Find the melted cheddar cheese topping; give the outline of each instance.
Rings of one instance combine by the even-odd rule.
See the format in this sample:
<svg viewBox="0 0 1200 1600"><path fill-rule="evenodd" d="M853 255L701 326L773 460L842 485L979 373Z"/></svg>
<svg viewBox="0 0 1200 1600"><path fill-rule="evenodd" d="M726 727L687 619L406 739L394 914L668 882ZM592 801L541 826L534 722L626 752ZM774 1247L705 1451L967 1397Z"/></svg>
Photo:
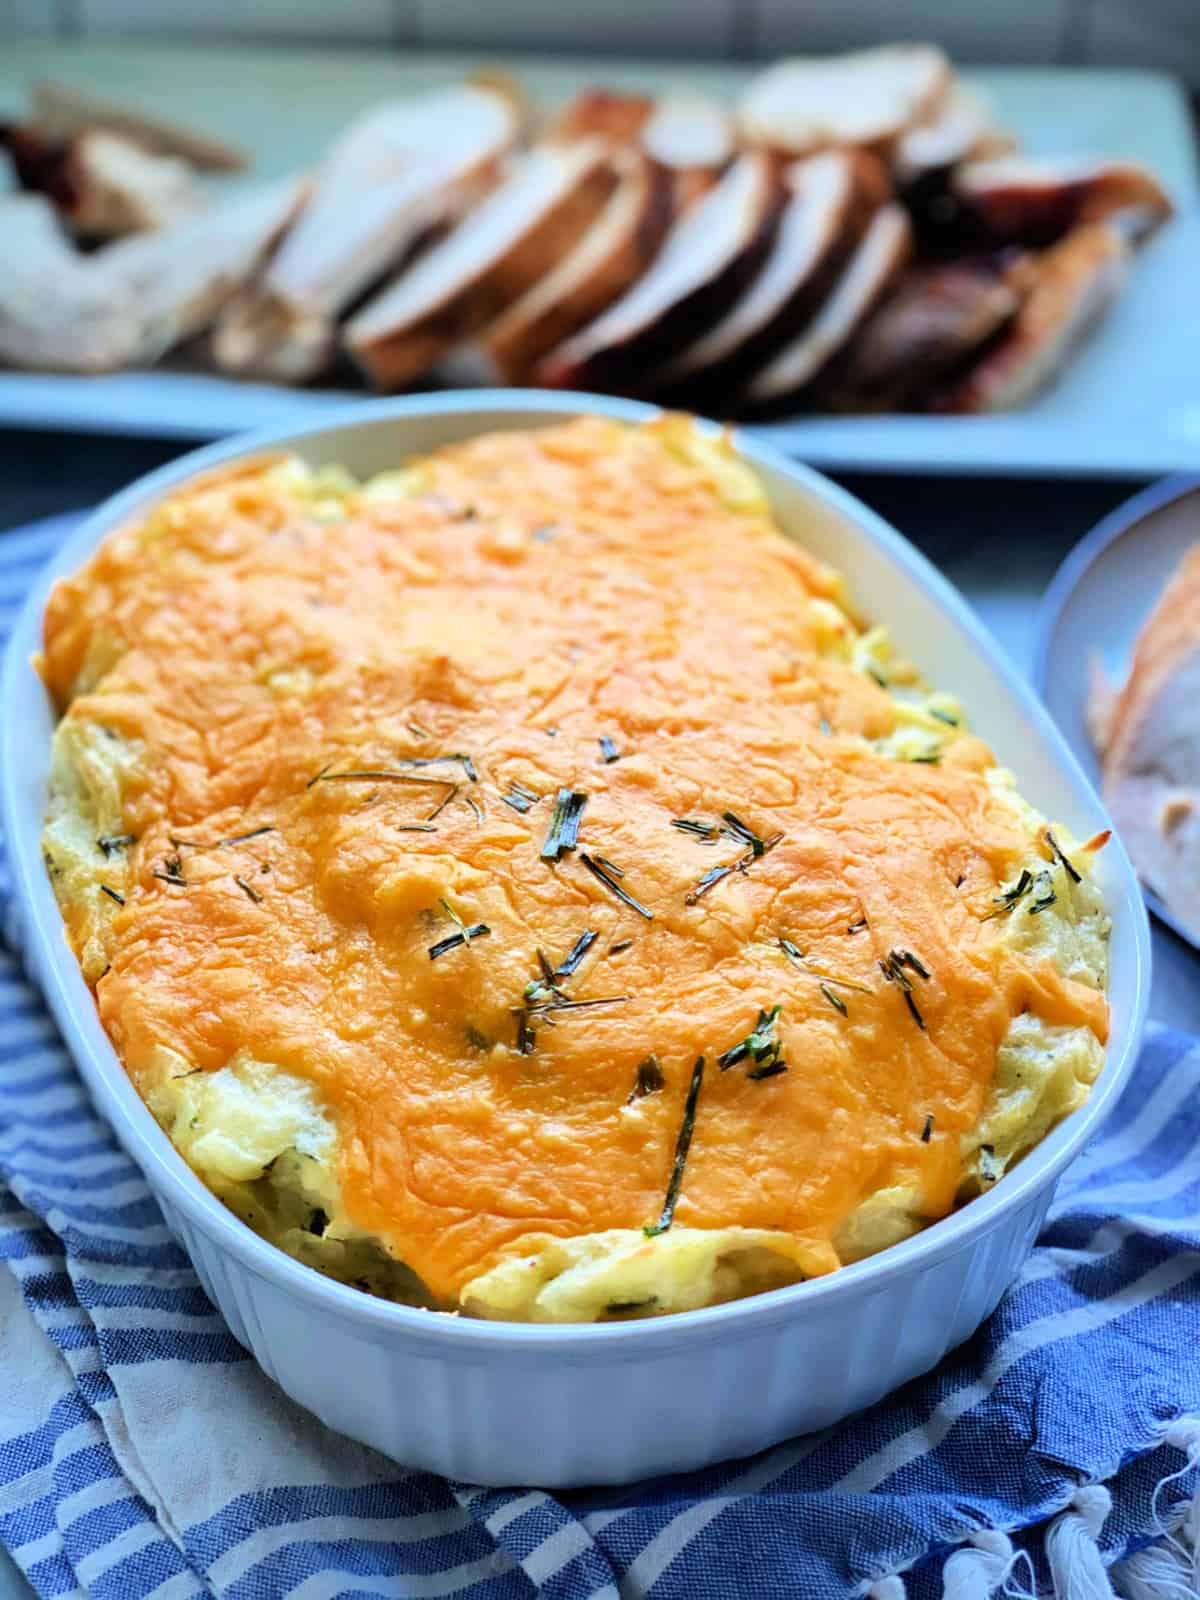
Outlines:
<svg viewBox="0 0 1200 1600"><path fill-rule="evenodd" d="M45 846L70 936L125 1067L198 1172L257 1228L334 1275L420 1304L500 1316L586 1318L680 1309L833 1269L944 1215L1079 1103L1102 1061L1104 913L1086 857L1022 805L949 696L931 695L852 614L841 578L780 532L756 480L723 442L671 416L641 429L597 419L475 438L358 486L341 472L263 457L189 484L108 541L49 601L42 672L61 708ZM673 1220L663 1205L677 1166Z"/></svg>

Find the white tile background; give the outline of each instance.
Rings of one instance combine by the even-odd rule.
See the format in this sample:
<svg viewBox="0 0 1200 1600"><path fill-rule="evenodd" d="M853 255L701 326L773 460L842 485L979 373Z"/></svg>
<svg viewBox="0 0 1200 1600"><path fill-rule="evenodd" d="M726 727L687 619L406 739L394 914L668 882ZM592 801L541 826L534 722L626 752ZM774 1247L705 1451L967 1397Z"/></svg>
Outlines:
<svg viewBox="0 0 1200 1600"><path fill-rule="evenodd" d="M0 40L15 33L222 39L276 39L369 48L373 46L623 54L670 58L755 58L797 51L845 48L902 37L929 37L944 43L960 61L1023 64L1067 62L1156 67L1176 72L1200 90L1200 0L0 0Z"/></svg>

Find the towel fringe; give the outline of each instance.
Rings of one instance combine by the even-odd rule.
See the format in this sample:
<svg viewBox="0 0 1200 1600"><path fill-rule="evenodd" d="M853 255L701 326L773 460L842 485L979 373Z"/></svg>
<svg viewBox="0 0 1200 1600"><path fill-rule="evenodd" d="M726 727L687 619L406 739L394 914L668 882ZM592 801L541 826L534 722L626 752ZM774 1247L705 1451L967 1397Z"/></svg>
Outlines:
<svg viewBox="0 0 1200 1600"><path fill-rule="evenodd" d="M1045 1549L1052 1580L1055 1600L1117 1600L1103 1562L1097 1541L1112 1504L1110 1493L1100 1484L1077 1489L1069 1507L1052 1520L1046 1535Z"/></svg>
<svg viewBox="0 0 1200 1600"><path fill-rule="evenodd" d="M1186 1455L1185 1466L1159 1480L1152 1497L1153 1525L1161 1540L1156 1545L1133 1554L1112 1569L1117 1592L1128 1600L1200 1600L1200 1478L1191 1495L1175 1508L1164 1523L1158 1511L1159 1498L1167 1488L1200 1466L1200 1418L1188 1415L1177 1419L1163 1437L1165 1442Z"/></svg>
<svg viewBox="0 0 1200 1600"><path fill-rule="evenodd" d="M1021 1563L1029 1564L1027 1554L1015 1549L1009 1536L1001 1530L983 1529L970 1535L966 1544L950 1556L943 1567L943 1600L991 1600L992 1595L1002 1595L1007 1600L1037 1600L1034 1591L1014 1587L1014 1568Z"/></svg>
<svg viewBox="0 0 1200 1600"><path fill-rule="evenodd" d="M866 1600L906 1600L907 1592L903 1578L898 1575L890 1575L876 1580L866 1592Z"/></svg>

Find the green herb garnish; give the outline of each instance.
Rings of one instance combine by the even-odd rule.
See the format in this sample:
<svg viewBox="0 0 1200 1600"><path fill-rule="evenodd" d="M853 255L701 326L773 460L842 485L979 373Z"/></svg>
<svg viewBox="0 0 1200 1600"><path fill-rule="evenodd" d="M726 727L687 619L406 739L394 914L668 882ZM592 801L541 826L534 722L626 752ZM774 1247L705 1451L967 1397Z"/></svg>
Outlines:
<svg viewBox="0 0 1200 1600"><path fill-rule="evenodd" d="M777 1060L746 1072L748 1081L759 1081L786 1073L789 1069L787 1064L781 1060Z"/></svg>
<svg viewBox="0 0 1200 1600"><path fill-rule="evenodd" d="M844 1016L848 1016L848 1009L844 1001L829 988L827 984L823 983L820 986L821 993L834 1008Z"/></svg>
<svg viewBox="0 0 1200 1600"><path fill-rule="evenodd" d="M553 972L553 979L557 981L573 975L598 936L593 930L586 929L579 937L566 957Z"/></svg>
<svg viewBox="0 0 1200 1600"><path fill-rule="evenodd" d="M415 776L411 773L385 769L358 769L339 772L330 772L327 767L307 781L306 788L310 789L321 783L388 782L393 782L426 787L456 787L444 778L424 778Z"/></svg>
<svg viewBox="0 0 1200 1600"><path fill-rule="evenodd" d="M959 718L947 712L933 707L927 707L928 712L932 717L950 726L955 727L959 726Z"/></svg>
<svg viewBox="0 0 1200 1600"><path fill-rule="evenodd" d="M418 739L423 741L431 737L430 733L419 724L414 721L411 721L406 724L407 729Z"/></svg>
<svg viewBox="0 0 1200 1600"><path fill-rule="evenodd" d="M779 1061L782 1047L776 1032L776 1025L782 1009L779 1003L768 1009L760 1010L755 1028L743 1039L718 1056L718 1065L723 1072L749 1058L759 1067L771 1065Z"/></svg>
<svg viewBox="0 0 1200 1600"><path fill-rule="evenodd" d="M233 847L270 833L278 831L275 825L267 824L248 831L244 833L220 839L217 842L219 847Z"/></svg>
<svg viewBox="0 0 1200 1600"><path fill-rule="evenodd" d="M1082 881L1081 875L1061 849L1056 840L1051 830L1047 827L1044 836L1054 858L1064 869L1072 882L1077 883Z"/></svg>
<svg viewBox="0 0 1200 1600"><path fill-rule="evenodd" d="M924 1143L929 1143L931 1138L934 1126L934 1118L932 1114L926 1116L920 1139Z"/></svg>
<svg viewBox="0 0 1200 1600"><path fill-rule="evenodd" d="M508 793L501 796L502 801L516 811L522 814L526 813L540 800L541 796L513 779L510 783Z"/></svg>
<svg viewBox="0 0 1200 1600"><path fill-rule="evenodd" d="M927 979L930 975L910 952L893 949L889 954L887 962L880 960L878 964L886 980L894 983L901 989L905 1003L914 1020L923 1032L927 1026L912 996L912 984L905 971L905 966L911 966Z"/></svg>
<svg viewBox="0 0 1200 1600"><path fill-rule="evenodd" d="M730 837L739 842L749 846L753 858L761 857L767 849L767 843L731 811L727 810L723 814L723 820L726 825L725 830Z"/></svg>
<svg viewBox="0 0 1200 1600"><path fill-rule="evenodd" d="M136 836L130 832L125 834L102 836L97 839L97 845L107 859L113 850L120 849L136 841Z"/></svg>
<svg viewBox="0 0 1200 1600"><path fill-rule="evenodd" d="M647 1238L659 1236L671 1227L681 1187L695 1124L696 1113L705 1067L705 1059L702 1054L696 1061L686 1099L677 1139L673 1163L663 1208L656 1223L645 1226L642 1231Z"/></svg>
<svg viewBox="0 0 1200 1600"><path fill-rule="evenodd" d="M462 926L458 931L429 947L428 952L431 961L457 947L469 944L472 940L489 935L491 931L487 924L481 922L470 926Z"/></svg>
<svg viewBox="0 0 1200 1600"><path fill-rule="evenodd" d="M581 818L588 799L587 793L562 787L557 793L549 829L541 851L542 860L558 861L564 851L576 849Z"/></svg>
<svg viewBox="0 0 1200 1600"><path fill-rule="evenodd" d="M125 897L107 884L100 884L99 886L102 892L121 906L125 905Z"/></svg>
<svg viewBox="0 0 1200 1600"><path fill-rule="evenodd" d="M1023 868L1019 877L1014 885L994 898L998 909L985 914L981 920L988 920L1011 913L1022 898L1027 894L1034 884L1034 877L1028 868Z"/></svg>
<svg viewBox="0 0 1200 1600"><path fill-rule="evenodd" d="M466 795L466 803L474 814L478 823L482 823L484 819L484 812L482 807L476 799L470 795Z"/></svg>
<svg viewBox="0 0 1200 1600"><path fill-rule="evenodd" d="M736 870L736 864L717 866L705 873L693 889L689 891L685 897L685 905L694 905L719 882Z"/></svg>
<svg viewBox="0 0 1200 1600"><path fill-rule="evenodd" d="M653 920L653 912L643 905L627 892L611 874L611 862L607 868L585 851L581 851L579 858L581 863L620 900L647 920Z"/></svg>
<svg viewBox="0 0 1200 1600"><path fill-rule="evenodd" d="M462 753L454 753L449 755L424 757L408 757L399 759L397 765L404 768L421 768L452 763L460 765L471 782L479 782L478 771L470 755Z"/></svg>
<svg viewBox="0 0 1200 1600"><path fill-rule="evenodd" d="M876 665L868 662L864 669L869 676L882 688L886 689L889 683L888 679Z"/></svg>
<svg viewBox="0 0 1200 1600"><path fill-rule="evenodd" d="M1028 909L1030 916L1039 914L1055 903L1057 899L1056 894L1051 888L1044 896L1035 902L1031 903Z"/></svg>
<svg viewBox="0 0 1200 1600"><path fill-rule="evenodd" d="M620 759L620 752L611 736L605 734L600 737L598 741L603 761L607 764L612 763Z"/></svg>
<svg viewBox="0 0 1200 1600"><path fill-rule="evenodd" d="M997 1159L993 1146L989 1144L982 1144L979 1148L979 1166L981 1180L987 1183L995 1183L1003 1174L1003 1163Z"/></svg>
<svg viewBox="0 0 1200 1600"><path fill-rule="evenodd" d="M536 1045L536 1034L530 1025L528 1013L524 1007L511 1008L517 1024L516 1047L519 1053L527 1055L532 1053Z"/></svg>
<svg viewBox="0 0 1200 1600"><path fill-rule="evenodd" d="M620 1301L610 1302L605 1309L606 1315L618 1315L648 1309L658 1304L658 1296L652 1295L640 1300Z"/></svg>
<svg viewBox="0 0 1200 1600"><path fill-rule="evenodd" d="M664 1086L665 1081L657 1057L651 1053L638 1065L635 1083L626 1103L630 1104L650 1094L660 1091Z"/></svg>
<svg viewBox="0 0 1200 1600"><path fill-rule="evenodd" d="M846 931L847 935L852 935L867 928L868 924L867 918L863 916L856 922L847 926Z"/></svg>
<svg viewBox="0 0 1200 1600"><path fill-rule="evenodd" d="M914 764L940 764L941 760L941 755L940 751L935 751L913 756L909 760Z"/></svg>
<svg viewBox="0 0 1200 1600"><path fill-rule="evenodd" d="M429 823L439 816L444 809L459 795L461 785L454 783L449 783L446 787L446 791L433 810L426 816L425 821Z"/></svg>
<svg viewBox="0 0 1200 1600"><path fill-rule="evenodd" d="M676 818L671 820L671 825L680 831L694 835L707 842L713 842L720 836L721 830L717 824L711 824L688 818Z"/></svg>
<svg viewBox="0 0 1200 1600"><path fill-rule="evenodd" d="M809 975L829 984L867 994L873 992L867 985L824 970L813 965L799 948L791 940L781 937L778 941L780 947L788 958Z"/></svg>
<svg viewBox="0 0 1200 1600"><path fill-rule="evenodd" d="M634 942L632 938L628 938L617 942L610 946L608 951L608 955L615 955L631 947Z"/></svg>
<svg viewBox="0 0 1200 1600"><path fill-rule="evenodd" d="M241 875L235 875L234 881L254 904L260 904L263 900L263 895Z"/></svg>

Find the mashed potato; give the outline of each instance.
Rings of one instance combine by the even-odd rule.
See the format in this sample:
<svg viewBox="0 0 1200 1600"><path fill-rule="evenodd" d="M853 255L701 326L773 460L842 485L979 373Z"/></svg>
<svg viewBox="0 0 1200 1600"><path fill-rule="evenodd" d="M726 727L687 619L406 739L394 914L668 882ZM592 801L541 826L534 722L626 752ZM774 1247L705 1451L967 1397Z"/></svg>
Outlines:
<svg viewBox="0 0 1200 1600"><path fill-rule="evenodd" d="M1104 1061L1107 917L1091 868L1102 838L1081 845L1031 811L945 690L932 691L854 609L844 580L779 533L759 482L724 442L673 416L639 429L597 419L476 439L357 483L342 470L265 457L191 483L106 544L48 605L43 673L63 712L55 742L44 850L71 940L111 1038L148 1105L194 1171L249 1225L303 1262L375 1294L445 1312L548 1323L680 1312L819 1275L896 1243L987 1188L1085 1098Z"/></svg>

